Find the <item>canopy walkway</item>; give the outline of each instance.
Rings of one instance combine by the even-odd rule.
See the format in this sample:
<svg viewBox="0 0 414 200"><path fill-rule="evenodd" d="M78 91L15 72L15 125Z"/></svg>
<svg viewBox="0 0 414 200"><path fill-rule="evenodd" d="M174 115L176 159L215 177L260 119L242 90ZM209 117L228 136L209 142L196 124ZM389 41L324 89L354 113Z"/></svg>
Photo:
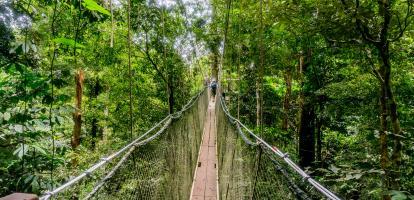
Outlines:
<svg viewBox="0 0 414 200"><path fill-rule="evenodd" d="M40 199L185 199L310 199L339 199L338 197L309 176L292 161L289 156L277 148L270 145L257 136L237 119L230 115L224 99L219 97L215 100L209 96L206 89L195 96L178 112L168 116L142 135L118 151L107 157L103 158L84 172L51 191L44 194Z"/></svg>

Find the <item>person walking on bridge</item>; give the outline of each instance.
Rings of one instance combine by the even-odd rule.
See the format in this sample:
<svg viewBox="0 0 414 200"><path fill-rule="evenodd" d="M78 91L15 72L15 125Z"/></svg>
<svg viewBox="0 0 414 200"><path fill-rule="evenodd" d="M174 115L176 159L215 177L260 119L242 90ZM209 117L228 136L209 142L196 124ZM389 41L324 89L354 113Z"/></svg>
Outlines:
<svg viewBox="0 0 414 200"><path fill-rule="evenodd" d="M218 84L217 86L217 81L214 79L213 79L210 85L212 96L213 97L213 101L214 101L216 94L217 88Z"/></svg>

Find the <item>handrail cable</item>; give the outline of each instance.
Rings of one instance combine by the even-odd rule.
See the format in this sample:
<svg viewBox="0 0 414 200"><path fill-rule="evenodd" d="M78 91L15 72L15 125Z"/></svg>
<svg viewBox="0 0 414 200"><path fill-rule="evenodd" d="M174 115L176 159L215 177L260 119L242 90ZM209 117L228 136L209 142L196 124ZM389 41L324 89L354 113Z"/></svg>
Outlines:
<svg viewBox="0 0 414 200"><path fill-rule="evenodd" d="M161 129L156 133L150 137L133 145L129 150L109 173L95 185L94 189L83 199L89 199L93 197L100 189L104 185L106 181L113 177L113 176L122 165L127 159L134 151L137 147L142 146L153 140L156 137L165 131L171 123L173 119L169 116L170 117Z"/></svg>
<svg viewBox="0 0 414 200"><path fill-rule="evenodd" d="M255 134L241 122L230 114L228 109L225 103L223 96L220 96L220 102L224 112L231 121L233 121L238 124L242 127L254 138L258 141L258 143L280 157L293 169L305 180L308 182L315 188L328 198L334 200L340 200L340 198L338 197L332 192L323 186L318 182L312 178L295 163L290 159L287 153L284 153L276 147L273 147L261 138Z"/></svg>
<svg viewBox="0 0 414 200"><path fill-rule="evenodd" d="M129 149L137 145L139 146L149 142L163 132L158 132L143 141L142 139L161 125L167 122L166 124L170 124L169 120L179 118L183 112L184 112L194 105L194 103L201 95L205 91L204 87L198 94L191 98L187 104L179 111L175 113L169 115L155 125L151 128L145 133L127 145L118 151L110 155L111 156L101 158L100 161L89 168L78 176L74 178L57 188L52 191L45 192L45 195L40 198L40 200L46 200L62 191L68 187L78 182L87 176L88 176L98 169L123 153Z"/></svg>

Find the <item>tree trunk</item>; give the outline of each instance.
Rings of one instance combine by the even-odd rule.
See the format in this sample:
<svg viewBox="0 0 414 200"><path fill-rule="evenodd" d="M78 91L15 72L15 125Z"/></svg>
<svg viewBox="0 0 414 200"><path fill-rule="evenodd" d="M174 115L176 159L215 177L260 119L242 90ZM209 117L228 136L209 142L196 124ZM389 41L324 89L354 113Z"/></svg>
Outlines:
<svg viewBox="0 0 414 200"><path fill-rule="evenodd" d="M397 108L397 104L394 96L392 88L391 75L391 67L389 51L389 42L384 42L386 43L377 47L380 52L380 59L382 63L380 70L380 73L382 77L381 88L380 106L381 108L381 129L380 134L381 156L381 165L382 169L386 172L386 184L389 189L399 190L399 170L401 163L402 150L401 137L402 133L398 116ZM387 121L390 116L393 132L392 137L394 142L393 151L392 150L391 161L388 155L388 140L387 135L388 121ZM384 199L389 199L389 197L385 197Z"/></svg>
<svg viewBox="0 0 414 200"><path fill-rule="evenodd" d="M386 92L386 88L384 83L381 83L381 87L380 106L380 129L379 133L380 139L380 164L382 169L385 173L384 179L385 188L387 188L388 190L389 184L389 167L388 146L388 139L387 134L388 124L387 120L388 114L386 103L386 99L387 97Z"/></svg>
<svg viewBox="0 0 414 200"><path fill-rule="evenodd" d="M316 126L316 144L317 148L316 149L316 158L319 163L319 166L323 167L322 166L322 120L318 118L317 117Z"/></svg>
<svg viewBox="0 0 414 200"><path fill-rule="evenodd" d="M402 149L401 139L402 133L399 120L397 109L397 103L394 96L392 88L391 75L391 66L389 58L389 49L388 45L384 45L384 49L381 53L382 58L383 62L384 80L384 88L386 91L386 98L389 111L389 115L391 119L391 122L393 130L394 146L391 159L393 163L394 167L398 168L401 163ZM393 177L396 178L398 177Z"/></svg>
<svg viewBox="0 0 414 200"><path fill-rule="evenodd" d="M262 110L260 109L262 109L260 99L261 95L260 88L261 84L259 78L260 77L257 77L256 82L256 127L260 127L261 123L261 114Z"/></svg>
<svg viewBox="0 0 414 200"><path fill-rule="evenodd" d="M212 75L213 79L218 80L218 74L219 68L218 70L219 63L218 56L219 58L218 54L218 50L217 53L215 50L213 53L213 58L212 71Z"/></svg>
<svg viewBox="0 0 414 200"><path fill-rule="evenodd" d="M168 98L169 114L173 114L174 112L174 106L175 102L174 97L174 89L171 83L168 83L167 86Z"/></svg>
<svg viewBox="0 0 414 200"><path fill-rule="evenodd" d="M92 120L91 125L92 126L91 131L92 140L91 141L91 148L94 149L95 149L96 143L97 134L98 130L97 120L95 116Z"/></svg>
<svg viewBox="0 0 414 200"><path fill-rule="evenodd" d="M264 81L263 82L264 72L264 61L265 57L264 53L263 34L263 0L260 0L260 4L259 17L260 18L259 25L259 41L258 45L259 51L259 56L258 75L256 84L257 88L256 92L257 104L257 111L256 115L257 119L256 124L258 128L259 126L262 133L263 129L263 103L264 105L263 97L264 89L263 85Z"/></svg>
<svg viewBox="0 0 414 200"><path fill-rule="evenodd" d="M314 139L315 131L315 117L314 107L311 103L311 102L305 100L301 113L301 116L299 130L299 155L300 161L299 163L301 167L307 167L312 165L314 161L315 157L315 137Z"/></svg>
<svg viewBox="0 0 414 200"><path fill-rule="evenodd" d="M71 143L73 149L75 149L80 144L80 140L82 121L82 111L81 113L82 105L82 97L83 89L84 73L82 69L78 69L78 70L75 76L76 91L75 102L75 111L73 114L74 127L72 140Z"/></svg>
<svg viewBox="0 0 414 200"><path fill-rule="evenodd" d="M98 120L95 115L91 123L91 133L92 139L91 143L92 149L95 149L95 146L98 134L98 131L100 131L100 127L98 127ZM98 77L95 82L95 84L92 92L91 93L91 99L96 100L101 91L101 87Z"/></svg>
<svg viewBox="0 0 414 200"><path fill-rule="evenodd" d="M298 82L300 87L300 91L297 100L297 104L299 108L299 110L297 114L296 115L296 123L297 127L300 127L301 115L301 113L303 109L304 102L303 85L304 85L303 76L304 57L301 51L300 53L299 60L299 64L297 67L297 72ZM299 152L299 130L298 128L295 136L297 147L297 152Z"/></svg>
<svg viewBox="0 0 414 200"><path fill-rule="evenodd" d="M304 62L305 57L301 51L299 59L298 74L298 79L301 89L299 97L298 102L300 109L299 118L298 141L299 160L300 158L299 165L302 167L307 167L313 165L315 158L315 119L316 121L315 107L314 103L309 96L309 94L304 91L304 86L305 82L303 77L307 67ZM307 60L310 61L311 54L309 48L308 51Z"/></svg>
<svg viewBox="0 0 414 200"><path fill-rule="evenodd" d="M291 92L292 80L291 71L290 67L288 67L284 76L286 87L286 91L285 93L283 106L284 116L282 123L282 129L284 130L288 130L289 126L289 118L288 120L289 115L290 103Z"/></svg>

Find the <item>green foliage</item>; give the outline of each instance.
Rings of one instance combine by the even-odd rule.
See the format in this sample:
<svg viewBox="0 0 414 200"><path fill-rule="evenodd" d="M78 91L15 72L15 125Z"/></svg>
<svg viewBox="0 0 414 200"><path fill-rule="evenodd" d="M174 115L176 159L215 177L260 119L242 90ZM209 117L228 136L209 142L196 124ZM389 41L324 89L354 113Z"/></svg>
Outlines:
<svg viewBox="0 0 414 200"><path fill-rule="evenodd" d="M98 12L109 16L111 15L109 11L108 11L104 8L99 5L93 0L83 0L83 6L84 6L89 10L93 11L97 11Z"/></svg>
<svg viewBox="0 0 414 200"><path fill-rule="evenodd" d="M383 181L386 175L380 164L380 121L381 111L379 104L381 80L376 74L383 63L381 59L381 49L376 45L367 41L361 31L368 30L366 35L377 40L382 30L384 10L380 1L339 1L263 1L263 19L259 16L260 1L232 1L228 10L228 1L213 1L213 21L197 36L214 45L214 39L208 34L222 37L224 32L229 32L226 41L226 53L223 60L223 83L233 114L240 113L240 121L255 127L257 115L258 68L260 47L258 42L263 41L265 58L264 91L263 106L264 124L263 137L277 145L295 158L299 158L298 145L301 120L308 120L315 128L307 133L314 134L317 142L318 132L321 136L321 149L319 154L317 144L315 144L315 161L313 166L308 169L311 174L345 199L380 199L389 192ZM412 2L402 1L394 1L390 4L392 17L387 38L390 43L391 83L397 103L398 114L403 131L402 160L399 177L400 183L393 191L408 191L390 193L392 198L407 198L413 191L413 167L412 134L413 120L411 116L413 111L412 91L414 84L412 76L413 64L412 54L413 50L412 39ZM315 112L315 119L303 119L300 114L305 103ZM392 127L390 119L387 126L388 148L390 152L395 148L393 139ZM289 72L291 79L291 92L288 97L288 110L284 111L288 85L286 77ZM289 126L288 130L281 130L281 126L286 118ZM225 28L227 10L230 14L229 29ZM241 78L236 84L227 84L229 78L234 79ZM260 22L263 22L263 35L259 32ZM407 24L400 23L407 17ZM399 39L400 30L404 32ZM257 126L257 133L262 130Z"/></svg>
<svg viewBox="0 0 414 200"><path fill-rule="evenodd" d="M56 38L52 40L58 44L61 44L66 45L71 47L84 48L85 48L85 46L74 41L74 40L66 38Z"/></svg>
<svg viewBox="0 0 414 200"><path fill-rule="evenodd" d="M24 28L24 17L14 26L8 25L9 15L0 21L0 196L16 191L41 193L68 179L69 175L76 174L129 141L130 122L133 121L134 137L139 135L168 113L169 94L167 88L172 89L176 110L181 107L211 73L208 69L213 65L222 66L222 89L230 100L229 105L233 113L240 113L240 120L255 128L257 103L259 54L262 43L264 52L263 116L264 126L261 136L290 154L298 162L298 144L302 109L305 104L310 106L315 114L309 121L314 127L315 138L320 133L321 150L316 153L316 162L308 170L314 177L346 199L379 199L386 193L393 199L413 199L414 183L414 121L412 117L414 113L414 56L412 14L411 1L393 1L391 11L392 16L388 33L391 87L395 94L402 133L402 159L399 176L400 184L389 192L383 182L385 174L380 164L380 110L379 103L381 80L376 74L383 61L379 58L383 52L367 39L381 34L384 12L379 3L387 1L359 1L359 6L352 1L323 1L317 0L295 1L263 1L263 18L259 16L260 1L232 1L228 10L228 1L220 0L210 1L210 10L204 12L200 2L191 4L191 9L185 9L188 5L182 2L163 7L152 1L131 1L131 29L132 43L128 44L127 4L114 4L112 8L104 1L91 0L49 1L13 1L4 5L14 12L16 17L26 16L30 21L28 28ZM73 75L80 69L84 71L84 80L82 100L82 125L81 144L76 150L70 147L73 128L73 117L76 86ZM392 124L387 124L388 150L394 150ZM130 116L129 91L132 95L132 120ZM291 79L291 90L288 96L288 73ZM131 74L129 74L129 45L131 54ZM280 127L286 120L289 126L286 130ZM366 35L361 34L361 29L369 29ZM226 31L226 14L230 14ZM259 31L261 21L264 31ZM228 36L224 45L224 33ZM54 178L49 178L52 170Z"/></svg>
<svg viewBox="0 0 414 200"><path fill-rule="evenodd" d="M131 12L131 76L131 87L129 83L128 56L127 25L127 5L114 3L112 10L114 20L112 24L109 5L102 1L90 0L58 1L15 1L11 4L4 4L20 16L28 16L31 21L29 28L10 27L0 20L0 100L0 177L0 197L14 191L41 194L66 181L104 156L109 154L131 140L129 133L130 122L133 121L133 137L137 137L168 113L168 97L163 78L169 77L174 86L175 109L180 108L192 94L199 90L207 67L206 58L195 58L193 62L188 62L175 45L189 31L187 22L178 6L165 11L165 32L160 27L160 7L140 1L132 1L132 10L139 8L140 12ZM76 149L72 149L71 142L73 131L73 117L76 86L73 75L80 69L84 70L84 79L82 101L82 118L81 145ZM146 55L144 50L148 50L149 54L161 72L161 77ZM129 116L129 92L130 88L132 96L132 120ZM146 40L136 39L148 33ZM115 45L110 47L111 34ZM166 41L159 39L165 33Z"/></svg>
<svg viewBox="0 0 414 200"><path fill-rule="evenodd" d="M394 200L410 200L414 199L414 195L410 195L408 192L404 191L398 191L392 190L391 192L390 190L391 199Z"/></svg>

